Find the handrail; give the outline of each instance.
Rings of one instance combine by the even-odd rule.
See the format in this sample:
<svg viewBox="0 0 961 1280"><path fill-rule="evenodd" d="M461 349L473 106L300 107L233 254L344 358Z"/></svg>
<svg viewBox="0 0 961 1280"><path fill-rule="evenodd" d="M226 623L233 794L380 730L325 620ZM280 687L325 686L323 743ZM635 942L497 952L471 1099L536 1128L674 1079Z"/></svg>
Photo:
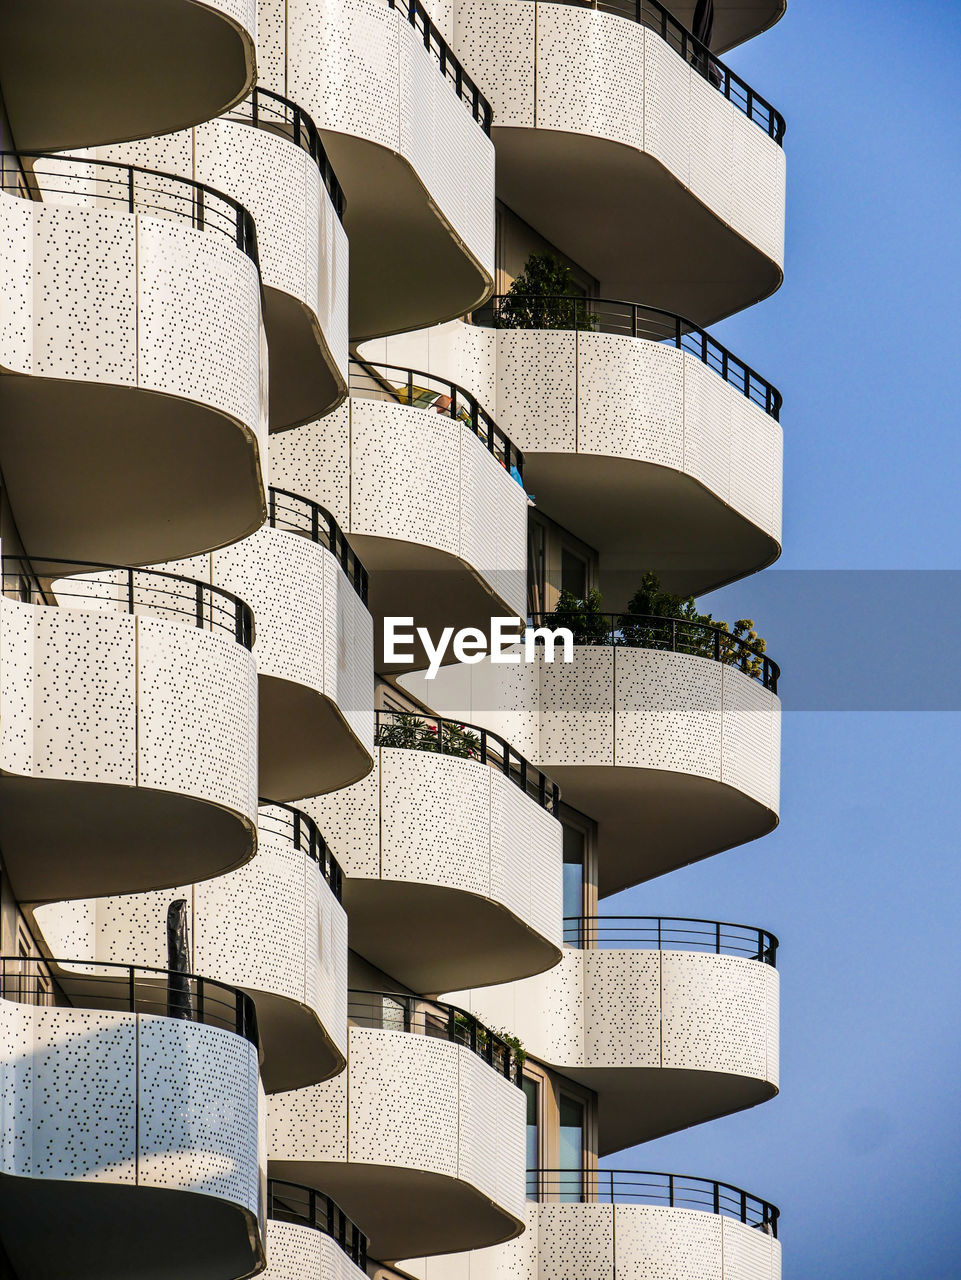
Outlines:
<svg viewBox="0 0 961 1280"><path fill-rule="evenodd" d="M170 614L189 619L193 625L201 629L226 631L248 650L252 648L255 634L253 613L249 605L224 588L168 571L86 561L78 561L56 558L3 555L2 560L2 594L22 602L53 607L61 606L64 600L99 601L115 606L128 614Z"/></svg>
<svg viewBox="0 0 961 1280"><path fill-rule="evenodd" d="M572 295L499 294L490 299L494 327L532 329L568 329L626 336L672 345L695 356L767 414L779 422L783 399L779 391L709 334L690 320L660 308L619 300L591 298ZM486 305L472 316L474 323L484 324Z"/></svg>
<svg viewBox="0 0 961 1280"><path fill-rule="evenodd" d="M475 760L499 771L549 812L556 814L560 803L560 788L547 774L529 762L498 734L479 726L421 713L378 709L375 713L375 746L422 750L455 757Z"/></svg>
<svg viewBox="0 0 961 1280"><path fill-rule="evenodd" d="M228 237L260 268L254 219L244 206L232 197L197 180L135 165L86 157L26 151L0 151L0 190L23 196L16 175L10 182L8 160L31 160L30 175L36 179L41 198L49 194L89 200L94 205L107 201L125 206L129 212L182 219L200 231L215 231ZM37 161L43 161L43 168L38 168Z"/></svg>
<svg viewBox="0 0 961 1280"><path fill-rule="evenodd" d="M350 988L348 992L348 1021L355 1026L419 1034L447 1040L468 1048L518 1087L522 1087L523 1055L519 1048L485 1026L472 1014L456 1006L403 993Z"/></svg>
<svg viewBox="0 0 961 1280"><path fill-rule="evenodd" d="M477 85L464 69L429 16L420 0L387 0L391 8L406 9L410 25L421 32L424 46L438 64L443 77L452 84L459 98L470 106L472 117L482 128L486 135L490 135L493 116L491 105L480 92Z"/></svg>
<svg viewBox="0 0 961 1280"><path fill-rule="evenodd" d="M611 1169L577 1170L540 1169L528 1171L529 1197L536 1188L536 1198L554 1197L562 1202L665 1205L670 1208L697 1209L733 1218L776 1238L778 1233L779 1208L733 1185L704 1178L661 1172Z"/></svg>
<svg viewBox="0 0 961 1280"><path fill-rule="evenodd" d="M777 663L756 647L719 626L681 618L629 613L591 613L574 609L569 613L563 610L529 615L529 624L539 627L567 627L572 631L575 645L649 649L691 655L733 666L776 695L781 672Z"/></svg>
<svg viewBox="0 0 961 1280"><path fill-rule="evenodd" d="M323 506L309 498L272 486L268 490L268 519L271 527L300 534L327 548L337 559L365 607L368 603L369 575L356 553L350 545L333 515Z"/></svg>
<svg viewBox="0 0 961 1280"><path fill-rule="evenodd" d="M775 934L763 929L747 925L690 918L609 916L575 916L564 918L564 942L579 948L596 948L600 943L604 946L622 946L629 949L692 950L697 952L730 955L756 960L775 967L779 942Z"/></svg>
<svg viewBox="0 0 961 1280"><path fill-rule="evenodd" d="M226 1030L245 1038L261 1052L255 1001L243 990L199 975L150 966L86 960L15 956L0 956L0 987L3 999L33 1005L122 1011L196 1022Z"/></svg>
<svg viewBox="0 0 961 1280"><path fill-rule="evenodd" d="M257 127L275 131L279 128L299 147L307 152L315 162L339 220L343 222L346 203L344 192L337 178L314 121L304 109L286 97L265 88L256 87L248 97L231 109L227 118L240 117Z"/></svg>
<svg viewBox="0 0 961 1280"><path fill-rule="evenodd" d="M286 840L317 863L324 878L338 901L343 901L343 874L340 866L310 815L290 804L262 798L259 801L258 826L269 832Z"/></svg>
<svg viewBox="0 0 961 1280"><path fill-rule="evenodd" d="M489 452L520 482L523 478L523 453L497 425L475 396L459 385L423 371L385 363L368 361L355 356L351 359L349 375L351 395L377 399L385 399L422 409L431 409L466 425L486 446ZM401 380L390 375L402 374Z"/></svg>
<svg viewBox="0 0 961 1280"><path fill-rule="evenodd" d="M312 1188L276 1179L268 1179L266 1186L266 1215L272 1220L306 1227L329 1235L357 1267L366 1272L368 1239L332 1198Z"/></svg>
<svg viewBox="0 0 961 1280"><path fill-rule="evenodd" d="M633 21L656 33L700 75L710 83L739 110L767 133L781 147L786 127L783 116L765 99L711 52L709 48L684 26L657 0L586 0L589 7ZM563 3L584 4L585 0L559 0Z"/></svg>

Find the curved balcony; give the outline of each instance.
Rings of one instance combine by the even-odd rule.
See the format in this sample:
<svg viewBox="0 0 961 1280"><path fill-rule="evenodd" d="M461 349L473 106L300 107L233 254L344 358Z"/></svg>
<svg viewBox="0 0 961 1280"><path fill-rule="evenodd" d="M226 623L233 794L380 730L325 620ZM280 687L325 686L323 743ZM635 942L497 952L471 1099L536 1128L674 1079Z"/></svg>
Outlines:
<svg viewBox="0 0 961 1280"><path fill-rule="evenodd" d="M269 1263L264 1280L360 1280L367 1275L367 1238L331 1199L310 1188L271 1179L267 1183L267 1244Z"/></svg>
<svg viewBox="0 0 961 1280"><path fill-rule="evenodd" d="M330 506L371 574L370 605L378 638L384 633L379 621L385 616L414 617L414 625L428 627L433 635L445 626L489 628L491 615L523 615L526 590L527 497L522 484L523 457L474 397L456 385L422 372L362 361L351 364L351 396L347 406L319 422L272 442L272 480ZM428 664L418 645L412 662L386 662L381 652L374 657L377 671L397 671Z"/></svg>
<svg viewBox="0 0 961 1280"><path fill-rule="evenodd" d="M0 665L5 673L0 699L0 847L17 901L34 902L150 890L225 874L249 860L256 847L256 672L250 651L254 627L249 607L229 593L201 581L155 571L4 556L0 608Z"/></svg>
<svg viewBox="0 0 961 1280"><path fill-rule="evenodd" d="M779 669L773 661L722 629L677 619L623 614L597 615L590 631L574 632L573 660L547 662L539 645L531 662L445 667L428 683L421 674L403 676L401 683L445 715L476 721L504 735L559 783L567 803L596 820L600 897L767 834L778 822L780 762L780 703L776 695ZM534 625L555 628L565 624L559 615L534 617ZM637 813L644 813L644 839L638 842Z"/></svg>
<svg viewBox="0 0 961 1280"><path fill-rule="evenodd" d="M471 1011L491 1024L511 1028L530 1054L597 1093L599 1153L603 1155L762 1103L777 1094L779 1061L779 984L775 961L778 939L760 928L711 921L658 918L591 918L565 921L565 934L580 949L566 949L561 964L551 971L515 984L469 993Z"/></svg>
<svg viewBox="0 0 961 1280"><path fill-rule="evenodd" d="M255 218L263 291L264 324L269 354L269 428L276 433L325 415L342 402L347 392L348 332L348 241L343 225L344 196L312 119L299 105L280 95L259 88L222 119L209 120L191 130L100 152L108 159L152 166L230 193Z"/></svg>
<svg viewBox="0 0 961 1280"><path fill-rule="evenodd" d="M492 98L497 159L497 197L600 282L602 293L637 297L708 324L771 295L783 279L784 187L783 120L775 109L720 61L655 0L626 5L577 6L545 0L456 0L453 19L455 48ZM637 219L623 217L629 208L637 211Z"/></svg>
<svg viewBox="0 0 961 1280"><path fill-rule="evenodd" d="M345 223L350 243L350 326L353 340L425 326L462 314L482 302L492 289L494 270L494 149L489 138L490 108L418 0L272 0L262 0L259 9L264 84L302 104L315 120L346 195Z"/></svg>
<svg viewBox="0 0 961 1280"><path fill-rule="evenodd" d="M378 711L374 771L351 789L305 802L336 851L347 875L344 892L353 948L372 963L416 991L435 991L507 981L547 969L560 959L561 871L562 828L556 818L560 794L555 784L496 735L475 727L413 714Z"/></svg>
<svg viewBox="0 0 961 1280"><path fill-rule="evenodd" d="M7 320L0 330L0 466L23 543L32 553L140 564L196 554L244 537L263 523L266 410L257 246L252 217L239 203L199 183L131 166L66 157L2 153L0 235L9 247L2 284Z"/></svg>
<svg viewBox="0 0 961 1280"><path fill-rule="evenodd" d="M0 15L0 78L13 138L24 148L60 150L159 134L186 127L224 111L246 94L256 80L255 53L257 16L255 0L155 0L135 5L97 0L78 6L69 0L9 0Z"/></svg>
<svg viewBox="0 0 961 1280"><path fill-rule="evenodd" d="M382 1261L483 1247L512 1238L522 1230L524 1195L524 1098L513 1048L463 1011L400 993L350 992L348 1070L322 1086L270 1098L268 1143L271 1176L310 1185L332 1196L351 1218L363 1223L373 1256Z"/></svg>
<svg viewBox="0 0 961 1280"><path fill-rule="evenodd" d="M168 958L167 917L171 902L185 900L189 919L188 945L191 967L235 985L254 1001L263 1049L262 1078L267 1093L306 1087L338 1073L347 1061L347 917L341 904L342 872L308 815L284 805L262 805L258 815L258 855L239 870L202 883L150 893L63 902L35 908L34 918L49 951L97 962L163 966Z"/></svg>
<svg viewBox="0 0 961 1280"><path fill-rule="evenodd" d="M0 959L3 1094L18 1122L8 1132L0 1164L3 1204L0 1214L0 1243L18 1277L28 1280L67 1274L86 1280L145 1280L156 1275L156 1257L169 1255L172 1239L189 1259L189 1273L227 1280L261 1270L264 1264L261 1127L264 1102L258 1071L258 1034L253 1002L241 992L195 975L127 966L36 960L19 956Z"/></svg>
<svg viewBox="0 0 961 1280"><path fill-rule="evenodd" d="M373 623L367 608L367 573L330 512L315 502L285 490L268 489L268 525L234 546L172 566L196 574L249 601L258 617L254 650L258 673L259 793L272 800L288 802L348 786L364 777L372 767L373 715Z"/></svg>

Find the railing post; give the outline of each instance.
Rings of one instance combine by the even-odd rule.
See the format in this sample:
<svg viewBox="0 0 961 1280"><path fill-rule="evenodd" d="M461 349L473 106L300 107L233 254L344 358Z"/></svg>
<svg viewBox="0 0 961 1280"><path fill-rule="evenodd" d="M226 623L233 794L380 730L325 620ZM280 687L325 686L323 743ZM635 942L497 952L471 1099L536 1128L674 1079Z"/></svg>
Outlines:
<svg viewBox="0 0 961 1280"><path fill-rule="evenodd" d="M129 212L133 213L135 206L134 183L134 170L132 166L128 166L127 172L128 174L128 206Z"/></svg>
<svg viewBox="0 0 961 1280"><path fill-rule="evenodd" d="M674 1175L669 1173L668 1178L669 1202L669 1207L674 1208Z"/></svg>
<svg viewBox="0 0 961 1280"><path fill-rule="evenodd" d="M720 662L720 630L714 627L714 660Z"/></svg>
<svg viewBox="0 0 961 1280"><path fill-rule="evenodd" d="M276 491L273 487L269 487L269 523L271 527L276 527Z"/></svg>
<svg viewBox="0 0 961 1280"><path fill-rule="evenodd" d="M295 810L293 817L293 839L294 847L299 850L301 847L301 816L299 810Z"/></svg>
<svg viewBox="0 0 961 1280"><path fill-rule="evenodd" d="M130 1011L136 1013L136 994L135 971L134 967L130 966L128 970L129 980L129 989Z"/></svg>
<svg viewBox="0 0 961 1280"><path fill-rule="evenodd" d="M713 1211L715 1215L720 1215L720 1188L718 1183L714 1181L713 1188L713 1198L714 1206Z"/></svg>
<svg viewBox="0 0 961 1280"><path fill-rule="evenodd" d="M742 1223L747 1223L747 1197L746 1192L742 1190L740 1193L740 1219Z"/></svg>
<svg viewBox="0 0 961 1280"><path fill-rule="evenodd" d="M204 230L205 218L204 191L203 187L196 188L196 221L197 229Z"/></svg>
<svg viewBox="0 0 961 1280"><path fill-rule="evenodd" d="M657 947L658 951L662 951L662 918L658 917L657 920Z"/></svg>
<svg viewBox="0 0 961 1280"><path fill-rule="evenodd" d="M127 579L128 613L134 614L134 570L131 568L127 570Z"/></svg>
<svg viewBox="0 0 961 1280"><path fill-rule="evenodd" d="M196 584L196 624L198 628L202 629L204 624L203 587L203 583L198 580Z"/></svg>
<svg viewBox="0 0 961 1280"><path fill-rule="evenodd" d="M204 978L200 977L196 979L196 999L197 1013L196 1022L204 1022L205 1006L205 1001Z"/></svg>
<svg viewBox="0 0 961 1280"><path fill-rule="evenodd" d="M719 955L721 952L721 925L719 921L715 926L715 953Z"/></svg>

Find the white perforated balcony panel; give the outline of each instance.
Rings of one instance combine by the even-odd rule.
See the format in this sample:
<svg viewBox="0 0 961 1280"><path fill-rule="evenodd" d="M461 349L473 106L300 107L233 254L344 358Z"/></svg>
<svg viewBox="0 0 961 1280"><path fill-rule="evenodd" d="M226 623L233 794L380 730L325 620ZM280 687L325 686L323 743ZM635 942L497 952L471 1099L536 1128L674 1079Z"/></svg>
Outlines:
<svg viewBox="0 0 961 1280"><path fill-rule="evenodd" d="M32 902L153 888L203 879L230 871L251 857L256 846L256 674L251 654L225 633L204 631L176 621L75 609L35 606L0 598L0 666L5 674L0 692L0 832L6 870L18 900Z"/></svg>
<svg viewBox="0 0 961 1280"><path fill-rule="evenodd" d="M328 413L342 401L347 391L348 299L348 239L312 157L283 134L229 118L209 121L187 132L97 150L98 158L131 163L196 180L239 201L254 216L264 292L264 321L269 353L269 430L285 430Z"/></svg>
<svg viewBox="0 0 961 1280"><path fill-rule="evenodd" d="M432 991L501 982L540 971L555 964L561 955L561 823L500 773L479 761L391 747L378 749L374 772L357 786L305 802L345 872L344 901L350 919L351 948L414 991Z"/></svg>
<svg viewBox="0 0 961 1280"><path fill-rule="evenodd" d="M264 1244L260 1223L263 1164L261 1129L264 1104L255 1047L245 1039L215 1027L140 1014L40 1007L0 1001L0 1067L9 1122L0 1163L0 1239L19 1278L30 1280L68 1274L82 1280L154 1280L173 1240L181 1255L177 1272L188 1280L229 1280L263 1266Z"/></svg>
<svg viewBox="0 0 961 1280"><path fill-rule="evenodd" d="M595 1092L597 1099L600 1156L769 1100L778 1090L779 979L773 966L743 957L686 951L627 950L566 950L560 964L553 970L522 981L476 991L451 993L450 998L491 1026L504 1027L518 1036L530 1054Z"/></svg>
<svg viewBox="0 0 961 1280"><path fill-rule="evenodd" d="M524 615L526 576L527 498L523 489L464 423L441 414L390 401L351 396L346 405L320 421L274 439L271 446L271 482L324 504L335 515L370 574L370 605L376 637L382 637L384 616L411 616L436 637L444 626L489 628L491 615ZM375 652L376 670L405 670L405 664L384 664L382 652Z"/></svg>
<svg viewBox="0 0 961 1280"><path fill-rule="evenodd" d="M601 296L639 298L707 324L768 296L782 281L784 222L784 153L774 140L693 70L657 33L618 15L539 0L454 0L454 49L493 103L498 198L601 282Z"/></svg>
<svg viewBox="0 0 961 1280"><path fill-rule="evenodd" d="M262 828L256 857L238 871L198 884L151 893L55 903L34 909L34 919L50 955L74 959L162 968L168 967L166 924L168 904L179 898L187 899L191 971L244 990L254 997L263 1052L262 1076L267 1092L298 1089L321 1081L344 1069L347 1045L347 916L321 875L318 863L270 830Z"/></svg>
<svg viewBox="0 0 961 1280"><path fill-rule="evenodd" d="M500 734L559 783L565 801L598 822L599 891L602 897L770 832L778 822L780 763L780 702L776 695L733 667L684 654L631 648L574 646L574 662L544 663L542 653L534 663L444 667L430 683L418 674L402 676L401 683L443 715L483 726ZM637 813L644 814L644 840L638 841Z"/></svg>
<svg viewBox="0 0 961 1280"><path fill-rule="evenodd" d="M157 134L186 127L221 113L245 95L255 81L256 0L152 0L133 6L123 0L92 0L79 7L70 0L8 0L0 15L0 79L15 145L24 150L62 150Z"/></svg>
<svg viewBox="0 0 961 1280"><path fill-rule="evenodd" d="M347 786L363 777L372 767L374 720L373 624L371 616L334 555L326 547L292 531L263 526L254 536L211 555L163 567L205 580L236 595L251 606L257 624L253 651L258 673L259 796L285 803Z"/></svg>
<svg viewBox="0 0 961 1280"><path fill-rule="evenodd" d="M263 1274L264 1280L364 1280L365 1273L344 1253L331 1237L307 1226L269 1219L267 1223L267 1240L268 1268Z"/></svg>
<svg viewBox="0 0 961 1280"><path fill-rule="evenodd" d="M513 1237L522 1230L524 1206L524 1101L522 1092L465 1047L427 1036L351 1027L347 1073L312 1089L272 1096L269 1102L269 1153L271 1176L324 1189L369 1236L371 1255L381 1260L446 1252L462 1247L481 1248Z"/></svg>
<svg viewBox="0 0 961 1280"><path fill-rule="evenodd" d="M350 243L350 326L354 340L435 323L469 311L491 292L494 267L494 147L424 46L422 34L410 25L405 10L391 8L385 0L260 0L263 85L302 104L316 122L347 199L345 222Z"/></svg>
<svg viewBox="0 0 961 1280"><path fill-rule="evenodd" d="M115 202L99 208L95 193L69 196L71 203L39 203L0 193L0 234L7 248L0 276L4 306L0 326L0 461L10 502L23 542L31 554L139 564L208 550L251 533L265 517L266 403L258 273L253 261L224 235L196 230L188 222L119 211Z"/></svg>

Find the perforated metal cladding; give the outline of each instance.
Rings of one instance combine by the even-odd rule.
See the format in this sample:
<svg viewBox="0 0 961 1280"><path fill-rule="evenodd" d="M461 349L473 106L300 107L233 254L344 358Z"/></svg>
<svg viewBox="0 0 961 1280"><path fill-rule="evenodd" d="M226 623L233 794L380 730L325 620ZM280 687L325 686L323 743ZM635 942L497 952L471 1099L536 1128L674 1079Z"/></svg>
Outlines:
<svg viewBox="0 0 961 1280"><path fill-rule="evenodd" d="M781 710L780 702L747 676L729 667L725 667L723 683L724 714L723 725L722 780L750 795L776 812L779 807Z"/></svg>
<svg viewBox="0 0 961 1280"><path fill-rule="evenodd" d="M723 1280L779 1280L781 1273L781 1246L779 1241L771 1236L732 1219L724 1218L722 1225L723 1265Z"/></svg>
<svg viewBox="0 0 961 1280"><path fill-rule="evenodd" d="M259 1112L263 1101L254 1046L242 1038L209 1026L127 1013L29 1006L0 1001L0 1025L3 1171L17 1176L147 1185L202 1192L224 1198L258 1213L261 1167L258 1155Z"/></svg>
<svg viewBox="0 0 961 1280"><path fill-rule="evenodd" d="M577 352L578 424L577 450L582 453L630 457L679 470L684 466L684 409L683 354L662 345L613 335L584 333L570 335L569 342Z"/></svg>
<svg viewBox="0 0 961 1280"><path fill-rule="evenodd" d="M362 1280L364 1274L328 1235L309 1227L269 1219L267 1225L267 1252L269 1265L263 1274L266 1280Z"/></svg>
<svg viewBox="0 0 961 1280"><path fill-rule="evenodd" d="M584 1064L618 1067L630 1063L637 1066L654 1067L662 1065L660 1039L662 1012L661 974L658 953L651 951L584 951L581 961L584 1000L583 1013L585 1049Z"/></svg>
<svg viewBox="0 0 961 1280"><path fill-rule="evenodd" d="M522 915L537 931L559 946L562 934L561 867L562 829L557 820L501 774L488 770L490 774L490 842L490 896L518 914L517 903L526 907Z"/></svg>
<svg viewBox="0 0 961 1280"><path fill-rule="evenodd" d="M299 806L314 819L345 874L351 877L378 877L380 873L380 750L374 750L374 768L360 781L352 786L299 802Z"/></svg>
<svg viewBox="0 0 961 1280"><path fill-rule="evenodd" d="M573 664L561 662L528 664L537 668L539 680L538 700L539 712L539 755L555 765L613 763L616 710L615 654L612 647L575 648Z"/></svg>
<svg viewBox="0 0 961 1280"><path fill-rule="evenodd" d="M455 1L453 8L453 45L459 58L476 83L483 86L498 125L533 127L535 115L535 32L537 7L528 0L505 0L496 6L486 3L464 4ZM504 75L504 66L512 68L514 74Z"/></svg>
<svg viewBox="0 0 961 1280"><path fill-rule="evenodd" d="M661 956L663 1066L732 1072L767 1079L767 1006L768 986L764 966L755 961L723 955L663 952Z"/></svg>
<svg viewBox="0 0 961 1280"><path fill-rule="evenodd" d="M721 780L722 664L685 654L665 653L650 650L618 648L614 652L615 707L623 714L615 715L614 760L615 764L668 770Z"/></svg>
<svg viewBox="0 0 961 1280"><path fill-rule="evenodd" d="M268 1155L271 1160L341 1161L347 1159L348 1113L347 1109L348 1075L345 1070L331 1079L315 1086L283 1093L272 1094L267 1100L268 1132Z"/></svg>
<svg viewBox="0 0 961 1280"><path fill-rule="evenodd" d="M613 1275L613 1238L611 1209L607 1206L585 1204L581 1205L543 1205L536 1208L531 1244L536 1260L537 1280L566 1280L574 1274L586 1280L606 1280Z"/></svg>
<svg viewBox="0 0 961 1280"><path fill-rule="evenodd" d="M271 0L265 86L285 94L305 108L320 128L364 138L401 156L474 258L493 275L493 145L441 73L402 11L375 0L287 0L285 29L281 25L278 0Z"/></svg>
<svg viewBox="0 0 961 1280"><path fill-rule="evenodd" d="M622 1269L636 1280L659 1280L666 1275L685 1280L724 1280L722 1261L722 1217L703 1211L640 1205L615 1205L613 1211L615 1246L615 1274L619 1276Z"/></svg>
<svg viewBox="0 0 961 1280"><path fill-rule="evenodd" d="M350 430L350 405L346 403L324 418L302 426L293 431L275 434L270 441L270 483L318 502L329 510L343 529L350 531L350 487L351 475Z"/></svg>
<svg viewBox="0 0 961 1280"><path fill-rule="evenodd" d="M250 818L256 813L256 687L252 656L227 635L206 632L174 622L74 609L56 609L0 600L0 659L4 672L3 768L31 776L136 785L190 794L223 805Z"/></svg>

